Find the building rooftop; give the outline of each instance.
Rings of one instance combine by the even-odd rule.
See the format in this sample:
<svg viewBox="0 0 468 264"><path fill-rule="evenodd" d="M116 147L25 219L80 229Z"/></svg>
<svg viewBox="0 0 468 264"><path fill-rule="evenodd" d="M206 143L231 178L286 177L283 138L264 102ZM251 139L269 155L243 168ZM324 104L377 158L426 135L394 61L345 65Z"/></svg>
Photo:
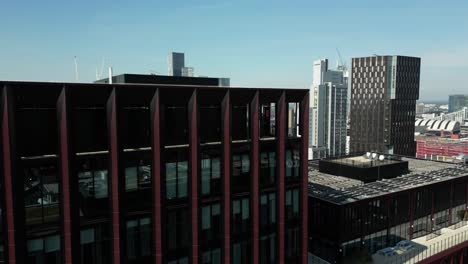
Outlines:
<svg viewBox="0 0 468 264"><path fill-rule="evenodd" d="M401 161L408 161L409 173L403 175L392 179L384 179L373 182L367 183L357 180L320 172L319 172L315 165L316 161L309 161L309 196L340 205L380 196L387 194L411 189L422 186L446 181L460 177L468 176L468 166L459 164L447 163L406 157L402 157Z"/></svg>
<svg viewBox="0 0 468 264"><path fill-rule="evenodd" d="M351 157L339 158L337 159L329 160L329 162L335 163L343 165L351 165L357 167L373 167L380 166L386 164L392 164L400 162L401 161L390 159L379 160L371 159L367 158L363 156L355 156Z"/></svg>
<svg viewBox="0 0 468 264"><path fill-rule="evenodd" d="M460 130L460 122L451 120L445 120L425 119L416 119L415 124L416 127L425 127L429 131L442 131L455 132L459 132Z"/></svg>

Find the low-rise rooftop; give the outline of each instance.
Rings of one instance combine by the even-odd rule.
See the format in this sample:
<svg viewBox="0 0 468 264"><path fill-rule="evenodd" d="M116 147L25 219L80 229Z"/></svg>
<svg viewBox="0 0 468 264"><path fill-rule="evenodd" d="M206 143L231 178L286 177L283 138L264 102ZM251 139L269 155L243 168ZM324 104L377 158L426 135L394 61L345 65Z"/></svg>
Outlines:
<svg viewBox="0 0 468 264"><path fill-rule="evenodd" d="M448 181L460 177L468 177L468 166L459 164L446 163L421 159L402 157L401 160L408 161L409 173L390 179L384 179L373 182L367 183L357 180L325 173L318 171L315 165L316 161L309 161L309 196L337 204L345 204L383 195L419 187L421 186L434 184L439 182Z"/></svg>

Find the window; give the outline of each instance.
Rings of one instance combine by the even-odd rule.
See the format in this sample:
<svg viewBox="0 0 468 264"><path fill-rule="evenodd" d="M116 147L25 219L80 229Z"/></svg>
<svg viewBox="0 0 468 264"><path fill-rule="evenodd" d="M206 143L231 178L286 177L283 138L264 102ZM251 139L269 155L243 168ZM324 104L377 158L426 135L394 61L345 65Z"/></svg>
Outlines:
<svg viewBox="0 0 468 264"><path fill-rule="evenodd" d="M276 251L275 252L276 242L276 193L263 193L260 198L260 263L275 263Z"/></svg>
<svg viewBox="0 0 468 264"><path fill-rule="evenodd" d="M260 123L261 137L275 137L275 103L265 103L267 104L262 104L260 107Z"/></svg>
<svg viewBox="0 0 468 264"><path fill-rule="evenodd" d="M295 188L295 189L286 190L285 197L285 216L286 220L285 227L285 251L287 260L294 262L298 261L297 257L299 254L299 246L300 242L299 237L299 224L300 220L299 207L299 189Z"/></svg>
<svg viewBox="0 0 468 264"><path fill-rule="evenodd" d="M108 176L107 165L105 161L101 160L90 159L84 159L79 161L79 170L78 174L79 184L79 188L81 195L85 198L91 198L98 199L108 197Z"/></svg>
<svg viewBox="0 0 468 264"><path fill-rule="evenodd" d="M54 236L49 236L41 238L33 239L27 241L27 263L61 263L61 250L60 235L52 235Z"/></svg>
<svg viewBox="0 0 468 264"><path fill-rule="evenodd" d="M59 180L57 174L56 160L40 160L40 164L27 164L24 160L24 174L25 196L24 198L26 225L37 225L59 221L60 212L59 203L60 196L59 191Z"/></svg>
<svg viewBox="0 0 468 264"><path fill-rule="evenodd" d="M88 227L80 231L81 260L81 264L95 264L108 263L111 257L108 253L110 249L110 237L108 233L110 228L105 224L100 225L96 225L92 227Z"/></svg>
<svg viewBox="0 0 468 264"><path fill-rule="evenodd" d="M262 152L260 158L260 180L262 185L270 185L275 183L276 171L276 153L274 152Z"/></svg>
<svg viewBox="0 0 468 264"><path fill-rule="evenodd" d="M164 136L164 142L168 145L179 145L188 143L188 111L186 105L168 105L163 107L164 119L164 129L161 129L161 136Z"/></svg>
<svg viewBox="0 0 468 264"><path fill-rule="evenodd" d="M235 264L241 264L241 245L240 243L235 243L232 247L232 252L233 250L232 257L232 263Z"/></svg>
<svg viewBox="0 0 468 264"><path fill-rule="evenodd" d="M184 257L174 260L168 262L168 264L188 264L189 262L189 258L187 257Z"/></svg>
<svg viewBox="0 0 468 264"><path fill-rule="evenodd" d="M232 108L232 112L231 119L232 124L235 124L236 128L231 131L233 140L243 140L248 139L250 134L249 129L250 128L249 121L249 105L247 104L245 105L233 105Z"/></svg>
<svg viewBox="0 0 468 264"><path fill-rule="evenodd" d="M263 264L272 264L276 263L276 250L275 252L276 246L276 236L275 232L270 234L261 236L260 239L260 263Z"/></svg>
<svg viewBox="0 0 468 264"><path fill-rule="evenodd" d="M221 108L219 104L214 105L199 105L199 137L201 143L212 142L221 142Z"/></svg>
<svg viewBox="0 0 468 264"><path fill-rule="evenodd" d="M300 155L298 150L286 150L286 171L285 175L287 179L295 178L299 178L300 174L299 167L300 169Z"/></svg>
<svg viewBox="0 0 468 264"><path fill-rule="evenodd" d="M293 261L295 262L299 260L298 258L299 254L299 242L300 244L299 237L299 227L295 226L296 227L287 227L285 231L285 253L287 260Z"/></svg>
<svg viewBox="0 0 468 264"><path fill-rule="evenodd" d="M237 199L233 201L232 208L232 225L233 233L236 234L248 232L250 224L249 198L243 198L241 199Z"/></svg>
<svg viewBox="0 0 468 264"><path fill-rule="evenodd" d="M139 259L143 257L147 257L151 256L151 237L152 233L151 222L150 218L141 218L127 221L126 226L126 233L127 237L126 241L127 245L127 256L128 260Z"/></svg>
<svg viewBox="0 0 468 264"><path fill-rule="evenodd" d="M221 249L220 249L222 233L221 226L221 220L220 203L212 203L214 204L206 205L201 207L201 231L202 233L200 237L201 241L202 259L202 263L213 264L217 263L221 263Z"/></svg>
<svg viewBox="0 0 468 264"><path fill-rule="evenodd" d="M188 177L188 161L177 161L175 162L170 162L166 163L165 167L166 173L166 198L168 199L183 198L187 197L188 185L187 187Z"/></svg>
<svg viewBox="0 0 468 264"><path fill-rule="evenodd" d="M287 126L288 132L288 137L299 137L300 133L299 129L300 127L299 122L300 124L299 113L300 108L298 102L289 102L288 105L288 114L287 112L288 118Z"/></svg>
<svg viewBox="0 0 468 264"><path fill-rule="evenodd" d="M167 254L165 254L169 263L179 264L188 263L189 253L189 245L191 245L190 236L190 222L189 211L187 207L179 208L169 209L167 213L166 223L162 226L166 228L166 232L164 232L166 239L164 244L166 248Z"/></svg>
<svg viewBox="0 0 468 264"><path fill-rule="evenodd" d="M250 213L249 198L240 198L234 200L232 204L232 263L237 264L246 263L250 263Z"/></svg>
<svg viewBox="0 0 468 264"><path fill-rule="evenodd" d="M234 242L232 246L232 264L239 264L250 263L251 261L251 256L250 252L251 250L250 241L248 240L243 240L239 242Z"/></svg>
<svg viewBox="0 0 468 264"><path fill-rule="evenodd" d="M119 131L120 144L123 149L132 149L137 148L146 147L150 146L150 134L151 136L150 127L150 110L148 105L125 105L124 101L121 110L119 120L121 129ZM132 89L128 89L123 93L133 93L133 91L128 91Z"/></svg>
<svg viewBox="0 0 468 264"><path fill-rule="evenodd" d="M232 163L233 161L232 168L232 175L233 177L244 176L248 176L250 173L250 158L249 154L238 154L232 156Z"/></svg>
<svg viewBox="0 0 468 264"><path fill-rule="evenodd" d="M221 174L220 158L216 157L211 157L207 155L202 155L204 156L201 161L201 191L202 195L207 195L220 190L221 178L220 180Z"/></svg>
<svg viewBox="0 0 468 264"><path fill-rule="evenodd" d="M100 104L89 105L85 107L81 106L73 109L72 116L73 123L71 133L72 138L71 139L74 143L75 151L80 153L104 150L108 148L108 140L106 120L107 119L105 105L107 99L99 95L96 99L105 103ZM84 92L80 95L86 98Z"/></svg>
<svg viewBox="0 0 468 264"><path fill-rule="evenodd" d="M292 219L299 217L299 190L297 189L290 189L292 190L287 190L285 194L285 204L286 218L287 220Z"/></svg>
<svg viewBox="0 0 468 264"><path fill-rule="evenodd" d="M276 197L275 193L270 193L268 194L263 194L261 195L260 204L260 212L261 228L266 228L270 227L276 223Z"/></svg>
<svg viewBox="0 0 468 264"><path fill-rule="evenodd" d="M129 166L125 168L125 188L126 192L152 188L151 187L151 168L150 161L142 160L134 161L130 162Z"/></svg>
<svg viewBox="0 0 468 264"><path fill-rule="evenodd" d="M202 264L221 264L221 250L218 248L216 249L203 252L202 257Z"/></svg>
<svg viewBox="0 0 468 264"><path fill-rule="evenodd" d="M250 179L251 164L250 155L250 143L232 143L232 153L231 159L232 167L230 185L231 183L231 190L233 194L248 192L250 189L251 182Z"/></svg>
<svg viewBox="0 0 468 264"><path fill-rule="evenodd" d="M201 208L202 216L202 222L201 220L202 228L202 233L205 234L204 239L210 240L217 239L215 238L219 235L221 224L220 207L219 203L215 203L215 204L204 206Z"/></svg>

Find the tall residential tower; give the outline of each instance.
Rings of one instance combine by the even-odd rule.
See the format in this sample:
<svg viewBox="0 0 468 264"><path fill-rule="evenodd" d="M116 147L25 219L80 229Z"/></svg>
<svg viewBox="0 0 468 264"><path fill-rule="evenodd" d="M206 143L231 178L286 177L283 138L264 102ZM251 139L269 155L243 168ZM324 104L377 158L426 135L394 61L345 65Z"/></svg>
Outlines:
<svg viewBox="0 0 468 264"><path fill-rule="evenodd" d="M463 107L468 107L468 93L467 95L463 95L460 94L456 95L449 95L449 112L455 112L463 109Z"/></svg>
<svg viewBox="0 0 468 264"><path fill-rule="evenodd" d="M414 129L416 101L419 97L420 65L420 58L401 56L379 56L375 56L352 59L350 122L350 152L358 152L375 151L384 153L414 156L416 148L414 137Z"/></svg>
<svg viewBox="0 0 468 264"><path fill-rule="evenodd" d="M168 59L167 57L168 63L168 75L171 76L184 76L183 73L183 68L185 68L185 62L184 53L174 52L172 52L168 54ZM193 68L192 71L193 73Z"/></svg>
<svg viewBox="0 0 468 264"><path fill-rule="evenodd" d="M309 142L312 149L312 158L321 158L327 156L339 156L345 154L346 138L347 91L348 79L346 70L342 67L338 67L338 70L328 70L328 59L314 61L313 77L314 76L311 94L312 94L311 111L311 133Z"/></svg>

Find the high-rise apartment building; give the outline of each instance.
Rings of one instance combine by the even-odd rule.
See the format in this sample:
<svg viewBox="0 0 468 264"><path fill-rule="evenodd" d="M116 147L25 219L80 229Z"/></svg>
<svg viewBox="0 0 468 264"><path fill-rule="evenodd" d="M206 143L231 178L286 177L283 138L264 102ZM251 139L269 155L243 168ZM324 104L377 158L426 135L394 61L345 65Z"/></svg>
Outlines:
<svg viewBox="0 0 468 264"><path fill-rule="evenodd" d="M328 69L328 59L323 59L314 62L313 82L311 95L312 95L311 111L312 117L310 146L312 147L312 158L321 158L325 156L337 156L345 154L346 142L347 92L347 73L345 69L333 70Z"/></svg>
<svg viewBox="0 0 468 264"><path fill-rule="evenodd" d="M184 53L174 52L172 52L168 54L167 63L168 61L168 75L171 76L184 76L183 73L183 69L185 66L185 62Z"/></svg>
<svg viewBox="0 0 468 264"><path fill-rule="evenodd" d="M169 53L167 58L168 68L168 75L175 77L189 77L193 79L188 79L184 81L181 81L181 79L172 79L176 82L193 82L194 80L193 78L209 78L206 76L195 76L194 71L194 67L185 67L185 57L184 53L173 52ZM228 87L230 86L230 78L217 78L218 80L217 82L219 86ZM153 79L150 83L155 83ZM160 80L165 77L159 77ZM169 78L164 78L167 79Z"/></svg>
<svg viewBox="0 0 468 264"><path fill-rule="evenodd" d="M420 58L401 56L377 56L358 58L352 58L351 84L350 129L350 152L360 152L375 151L383 153L396 154L411 156L415 155L416 147L414 136L414 129L416 101L419 97L420 63Z"/></svg>
<svg viewBox="0 0 468 264"><path fill-rule="evenodd" d="M0 247L6 254L0 254L0 263L71 263L75 264L140 263L307 263L307 227L308 163L307 159L309 91L305 89L265 89L216 87L212 85L185 85L187 80L183 79L184 85L119 83L110 84L16 82L0 82ZM287 114L293 108L297 115Z"/></svg>
<svg viewBox="0 0 468 264"><path fill-rule="evenodd" d="M328 59L322 59L314 61L313 66L313 74L312 87L317 86L323 83L324 78L324 74L328 71Z"/></svg>
<svg viewBox="0 0 468 264"><path fill-rule="evenodd" d="M468 107L468 95L450 95L449 98L449 112L455 112L461 110L465 107Z"/></svg>

